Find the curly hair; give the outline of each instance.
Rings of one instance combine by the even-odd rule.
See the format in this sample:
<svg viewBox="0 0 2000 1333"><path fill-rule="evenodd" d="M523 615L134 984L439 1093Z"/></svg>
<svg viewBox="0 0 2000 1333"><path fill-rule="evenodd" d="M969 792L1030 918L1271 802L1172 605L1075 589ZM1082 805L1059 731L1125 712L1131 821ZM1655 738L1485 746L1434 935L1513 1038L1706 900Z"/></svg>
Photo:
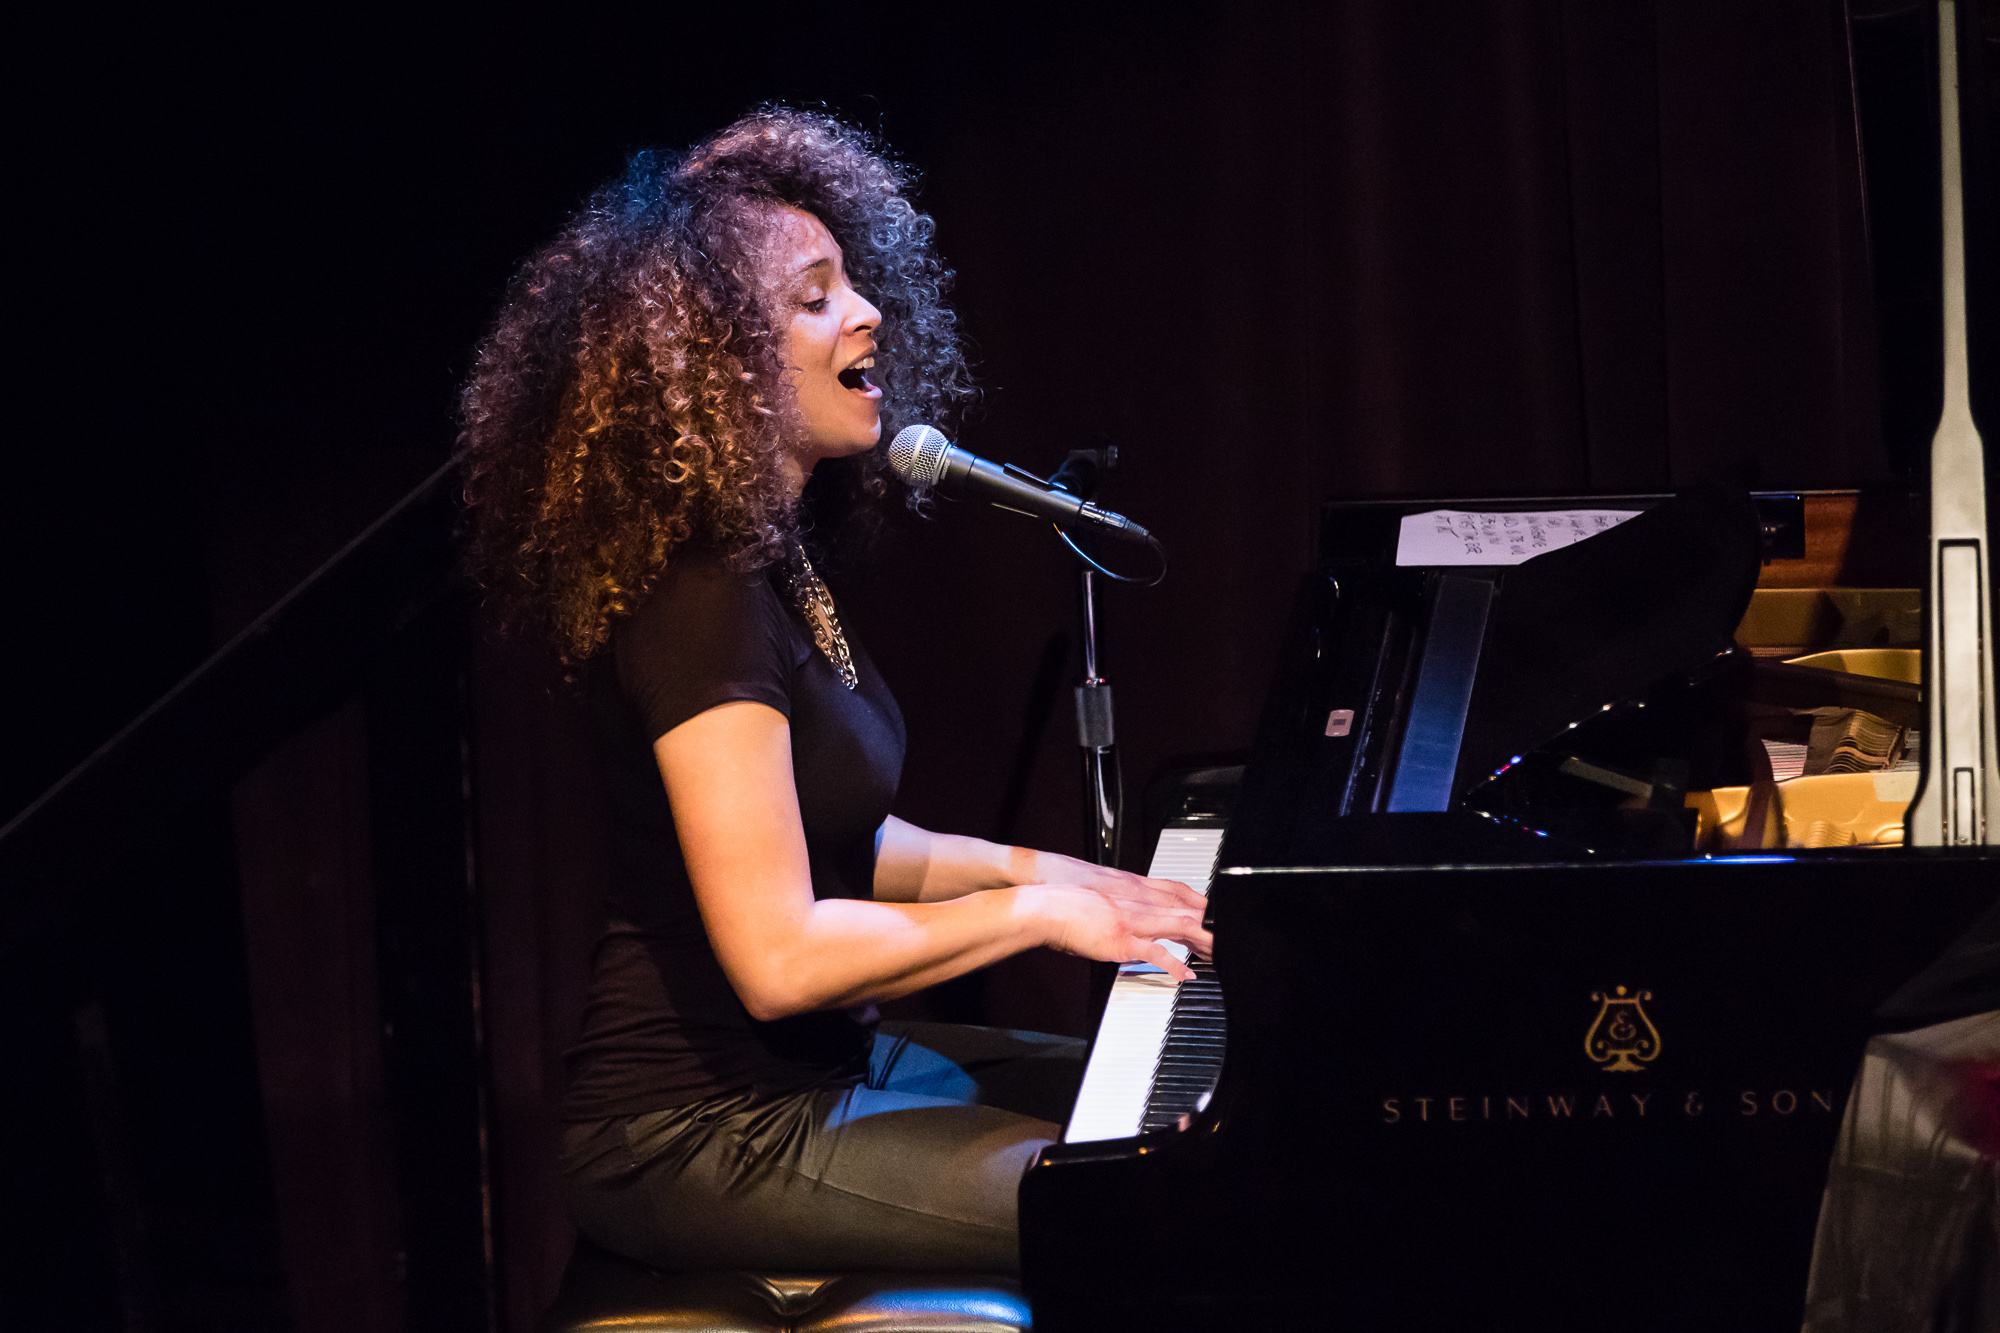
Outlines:
<svg viewBox="0 0 2000 1333"><path fill-rule="evenodd" d="M786 440L798 427L783 372L784 321L771 309L758 253L773 205L790 205L816 216L842 248L849 282L880 310L878 370L884 441L911 421L950 425L974 395L947 294L952 275L932 250L933 222L908 202L909 178L866 134L825 115L765 107L678 156L651 149L634 154L622 176L597 189L559 235L516 273L461 398L468 567L508 624L539 629L571 665L602 649L617 618L638 605L678 550L706 545L747 571L781 560L801 540L821 551L845 531L867 526L886 487L883 446L857 458L820 461L800 502L791 500L781 468Z"/></svg>

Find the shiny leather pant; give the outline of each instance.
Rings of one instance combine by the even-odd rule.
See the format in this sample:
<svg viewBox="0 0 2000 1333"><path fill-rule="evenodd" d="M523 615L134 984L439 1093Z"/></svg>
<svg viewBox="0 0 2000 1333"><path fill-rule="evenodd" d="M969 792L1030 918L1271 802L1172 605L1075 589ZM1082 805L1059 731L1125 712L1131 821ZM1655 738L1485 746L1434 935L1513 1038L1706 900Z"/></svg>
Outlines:
<svg viewBox="0 0 2000 1333"><path fill-rule="evenodd" d="M865 1082L850 1078L771 1100L748 1093L631 1117L568 1125L562 1138L561 1165L574 1218L582 1231L607 1249L667 1270L744 1269L799 1272L886 1269L1018 1273L1017 1192L1020 1176L1041 1148L1057 1138L1082 1076L1084 1042L1034 1033L954 1025L883 1023L877 1033Z"/></svg>

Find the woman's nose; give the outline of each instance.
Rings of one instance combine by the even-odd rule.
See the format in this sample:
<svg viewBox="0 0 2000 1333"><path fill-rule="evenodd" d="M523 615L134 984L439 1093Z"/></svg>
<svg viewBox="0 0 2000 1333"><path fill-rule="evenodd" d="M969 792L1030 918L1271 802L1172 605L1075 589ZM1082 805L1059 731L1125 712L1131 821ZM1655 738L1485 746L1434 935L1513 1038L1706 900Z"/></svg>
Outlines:
<svg viewBox="0 0 2000 1333"><path fill-rule="evenodd" d="M878 328L881 321L881 312L865 298L856 293L854 299L855 305L848 322L849 331L856 332Z"/></svg>

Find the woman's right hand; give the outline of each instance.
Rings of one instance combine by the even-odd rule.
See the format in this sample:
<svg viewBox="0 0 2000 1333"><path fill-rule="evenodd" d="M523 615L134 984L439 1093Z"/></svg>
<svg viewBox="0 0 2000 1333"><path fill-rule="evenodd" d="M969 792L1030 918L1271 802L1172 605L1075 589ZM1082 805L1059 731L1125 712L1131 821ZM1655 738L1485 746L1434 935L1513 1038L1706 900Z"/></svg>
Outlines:
<svg viewBox="0 0 2000 1333"><path fill-rule="evenodd" d="M1014 891L1046 928L1045 944L1059 951L1088 959L1113 962L1142 961L1158 967L1180 981L1193 979L1193 971L1166 949L1161 941L1176 941L1207 957L1212 949L1212 937L1202 926L1202 913L1191 906L1112 898L1088 888L1058 884L1025 885Z"/></svg>

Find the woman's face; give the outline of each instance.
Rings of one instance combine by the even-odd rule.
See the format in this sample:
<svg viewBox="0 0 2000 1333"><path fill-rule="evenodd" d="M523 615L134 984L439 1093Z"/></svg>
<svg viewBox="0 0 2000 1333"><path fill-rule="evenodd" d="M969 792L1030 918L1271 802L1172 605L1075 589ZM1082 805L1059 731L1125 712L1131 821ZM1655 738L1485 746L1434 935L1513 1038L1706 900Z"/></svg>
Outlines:
<svg viewBox="0 0 2000 1333"><path fill-rule="evenodd" d="M797 208L776 209L770 254L776 269L779 327L785 331L787 370L805 437L792 445L791 454L799 469L795 484L800 486L818 459L863 453L879 441L881 389L868 382L865 372L873 366L880 312L848 284L840 247L817 217Z"/></svg>

